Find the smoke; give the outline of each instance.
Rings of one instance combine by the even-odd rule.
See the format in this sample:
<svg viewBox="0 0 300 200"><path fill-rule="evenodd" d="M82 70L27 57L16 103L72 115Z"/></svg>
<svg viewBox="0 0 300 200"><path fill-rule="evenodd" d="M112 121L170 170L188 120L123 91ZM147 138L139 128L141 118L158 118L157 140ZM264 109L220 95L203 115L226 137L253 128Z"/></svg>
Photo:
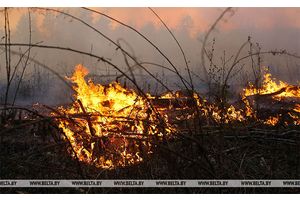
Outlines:
<svg viewBox="0 0 300 200"><path fill-rule="evenodd" d="M240 45L246 41L250 35L254 43L259 43L263 50L278 49L285 49L291 52L296 53L300 51L300 22L294 19L300 18L300 9L296 8L235 8L233 13L226 14L208 40L207 48L211 50L213 38L215 39L214 52L214 59L216 63L221 63L221 57L226 53L227 58L236 54ZM123 53L100 35L86 26L68 17L52 12L31 10L32 43L39 43L47 45L66 47L83 51L98 55L109 60L124 71L128 71L128 67L125 63ZM194 74L195 83L200 89L204 83L200 81L198 77L203 77L202 70L200 66L201 48L205 33L224 9L220 8L153 8L173 32L185 51L190 67ZM109 15L137 29L159 47L186 78L187 73L183 58L175 42L157 18L146 8L93 8ZM148 43L134 32L97 14L86 11L80 8L59 8L85 21L115 41L120 41L121 46L132 54L141 62L153 62L171 69L171 67L163 57ZM108 82L106 76L120 75L117 71L106 64L93 58L66 51L33 48L30 56L49 66L63 77L71 74L74 66L80 63L89 68L90 72L99 76L98 82ZM283 56L264 56L262 64L270 66L275 75L289 82L295 82L299 76L299 69L297 60ZM28 43L29 35L28 8L11 8L9 11L12 42ZM182 88L179 78L167 71L155 66L147 65L147 69L172 88ZM64 84L58 79L50 83L46 92L53 99L45 98L52 102L60 96L66 99L61 89ZM146 72L136 66L134 72L143 86L150 84L152 89L156 87L154 78L148 77ZM1 85L5 88L5 55L1 53L0 74ZM33 63L28 64L24 79L30 80L34 71ZM4 29L4 18L0 17L0 35L3 43ZM27 48L11 47L16 51L24 52ZM17 62L19 57L15 55L12 59L13 67ZM242 55L247 55L249 49L245 49ZM249 66L245 66L245 71L250 71ZM135 63L128 59L130 66Z"/></svg>

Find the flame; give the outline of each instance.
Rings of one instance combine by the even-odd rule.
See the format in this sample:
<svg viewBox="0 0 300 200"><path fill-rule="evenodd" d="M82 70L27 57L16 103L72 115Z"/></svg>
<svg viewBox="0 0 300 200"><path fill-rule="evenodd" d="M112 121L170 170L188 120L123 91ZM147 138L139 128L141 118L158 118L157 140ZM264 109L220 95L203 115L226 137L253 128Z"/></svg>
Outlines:
<svg viewBox="0 0 300 200"><path fill-rule="evenodd" d="M274 78L271 77L273 76L269 73L267 71L264 75L263 84L262 82L262 87L257 89L254 85L250 83L248 89L247 87L244 91L245 96L250 96L258 94L258 95L271 94L275 94L271 96L273 97L272 98L279 100L286 97L300 97L300 86L296 86L290 85L288 83L279 80L279 82Z"/></svg>
<svg viewBox="0 0 300 200"><path fill-rule="evenodd" d="M175 98L175 94L172 92L168 92L164 94L159 97L161 99L171 99Z"/></svg>
<svg viewBox="0 0 300 200"><path fill-rule="evenodd" d="M201 107L201 110L204 116L213 119L214 122L219 123L225 123L227 124L233 122L241 122L245 120L245 118L243 114L243 110L242 109L238 109L231 105L229 107L221 109L220 107L215 105L216 104L208 104L210 105L205 105Z"/></svg>
<svg viewBox="0 0 300 200"><path fill-rule="evenodd" d="M127 166L141 162L146 155L152 153L153 146L151 142L151 136L156 136L160 138L171 133L175 129L169 125L166 118L161 117L151 107L147 99L139 95L133 90L123 88L120 84L115 82L105 86L98 84L94 84L90 79L87 83L84 78L88 74L88 70L81 65L77 65L71 78L67 78L76 85L73 87L76 92L74 96L75 100L70 108L59 107L58 111L65 116L57 119L60 127L63 131L65 135L65 139L70 142L71 146L70 153L81 161L95 166L101 168L114 168L120 166ZM51 115L58 115L56 112Z"/></svg>
<svg viewBox="0 0 300 200"><path fill-rule="evenodd" d="M197 115L197 110L199 111L200 115L208 120L209 119L216 123L222 123L241 122L245 120L245 118L243 115L243 110L235 108L232 104L222 109L218 105L208 103L205 99L202 100L197 92L191 92L192 96L187 95L187 96L183 95L180 91L174 92L168 92L158 97L158 99L166 99L176 101L180 106L174 109L171 103L169 106L159 109L159 111L169 111L173 109L181 111L185 111L179 113L179 115L175 117L178 120L187 120L195 118ZM193 104L189 105L186 103L187 101L193 99ZM191 110L194 112L187 112Z"/></svg>
<svg viewBox="0 0 300 200"><path fill-rule="evenodd" d="M245 105L245 109L244 112L246 117L251 118L252 118L256 119L256 114L247 98L246 97L245 95L242 95L242 101L243 101Z"/></svg>
<svg viewBox="0 0 300 200"><path fill-rule="evenodd" d="M263 123L267 125L273 126L277 125L279 121L279 116L271 116Z"/></svg>
<svg viewBox="0 0 300 200"><path fill-rule="evenodd" d="M250 83L248 87L244 89L242 96L242 99L246 106L246 115L251 117L256 118L256 114L253 110L252 106L251 106L249 101L247 98L248 96L259 95L269 95L276 101L281 101L285 99L286 98L300 98L300 85L296 86L295 85L291 85L283 81L279 80L279 81L274 78L272 78L272 75L268 72L269 71L265 69L262 84L263 85L259 88L255 87L254 84ZM300 104L296 104L295 107L288 112L288 115L293 119L293 123L296 125L300 125L299 112L300 114ZM279 123L280 117L279 115L275 116L271 116L262 123L272 126L274 126ZM287 122L284 123L287 124Z"/></svg>
<svg viewBox="0 0 300 200"><path fill-rule="evenodd" d="M56 117L56 119L65 136L64 139L70 143L70 147L69 151L73 157L85 163L93 165L100 168L109 168L109 169L137 164L143 161L147 156L153 152L156 142L177 132L180 129L169 121L176 119L180 121L189 120L200 116L208 122L220 123L247 122L247 118L252 118L264 124L271 126L277 125L281 119L280 115L270 116L265 120L258 119L252 105L247 97L253 95L271 95L277 102L287 97L300 97L300 87L290 85L282 81L277 81L268 73L264 75L263 83L261 88L255 88L253 84L249 84L242 94L242 100L245 105L245 109L239 109L233 105L225 105L221 106L217 104L209 103L194 91L191 96L179 91L175 92L168 92L160 96L153 96L149 94L143 95L139 95L133 90L122 87L119 83L115 82L108 85L95 84L90 80L86 81L85 77L88 73L87 69L81 65L76 66L73 76L68 78L74 85L73 87L75 91L74 98L75 100L69 108L59 107L57 112L51 114ZM288 113L295 125L300 125L300 104L296 104L294 108ZM156 108L153 102L157 103Z"/></svg>
<svg viewBox="0 0 300 200"><path fill-rule="evenodd" d="M296 104L293 110L298 113L300 113L300 104Z"/></svg>
<svg viewBox="0 0 300 200"><path fill-rule="evenodd" d="M294 121L294 125L300 125L300 104L296 104L292 111L290 112L289 113L289 114Z"/></svg>

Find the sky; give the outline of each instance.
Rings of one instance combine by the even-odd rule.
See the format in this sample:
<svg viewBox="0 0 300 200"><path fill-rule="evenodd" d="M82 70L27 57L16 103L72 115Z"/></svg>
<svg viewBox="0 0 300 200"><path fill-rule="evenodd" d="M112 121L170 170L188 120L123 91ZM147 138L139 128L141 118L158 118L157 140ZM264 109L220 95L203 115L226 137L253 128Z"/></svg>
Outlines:
<svg viewBox="0 0 300 200"><path fill-rule="evenodd" d="M231 8L218 23L207 39L206 48L210 53L213 48L213 61L220 68L224 55L227 60L236 54L243 43L245 43L250 35L254 50L258 50L257 43L262 51L285 49L292 53L300 53L300 8ZM107 59L125 71L128 70L123 54L113 43L105 39L101 35L82 23L56 12L47 11L38 9L12 8L8 10L11 33L11 43L29 43L29 24L31 25L31 37L32 43L36 43L70 48L91 53ZM201 85L207 78L201 62L201 50L206 33L226 8L152 8L160 17L172 32L184 50L195 83ZM163 52L176 67L181 74L187 75L184 59L175 41L164 26L149 8L90 8L106 14L122 22L135 28L145 36ZM119 44L140 62L152 62L169 68L173 68L164 57L144 39L131 30L94 12L87 11L81 8L58 8L58 10L63 11L79 18ZM64 76L69 75L77 64L84 64L93 74L102 75L114 75L118 73L108 65L90 57L64 51L33 48L30 56L50 67ZM298 60L287 56L263 56L261 65L269 66L276 77L293 82L297 81L300 74ZM167 71L155 66L145 66L152 73L176 88L179 83L178 77L170 79ZM244 68L235 79L239 82L241 80L246 82L251 80L251 67L248 60L236 67L237 69ZM4 42L4 12L1 8L0 28L1 42ZM30 67L26 71L26 75L30 77L35 69L32 62ZM241 51L241 56L248 55L250 48L249 44ZM148 74L139 67L133 73L140 74ZM0 64L0 72L3 80L4 68L4 63ZM26 48L13 47L15 51L25 51ZM206 59L206 72L211 67ZM3 63L4 57L3 51L0 56ZM134 65L133 61L129 59L129 64ZM12 62L17 62L18 58L14 58ZM29 23L29 11L31 19Z"/></svg>

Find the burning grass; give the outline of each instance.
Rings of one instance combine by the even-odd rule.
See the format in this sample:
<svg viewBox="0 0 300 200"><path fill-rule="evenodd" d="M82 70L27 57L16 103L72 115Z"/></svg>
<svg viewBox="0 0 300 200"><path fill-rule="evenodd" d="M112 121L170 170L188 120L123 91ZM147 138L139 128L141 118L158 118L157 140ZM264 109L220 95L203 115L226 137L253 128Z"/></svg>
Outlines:
<svg viewBox="0 0 300 200"><path fill-rule="evenodd" d="M253 70L254 63L253 56L257 56L258 60L257 67L260 74L261 61L260 56L264 54L285 55L300 58L283 50L261 52L258 44L259 51L253 52L251 38L241 46L232 64L224 58L224 66L218 69L213 60L214 44L210 53L205 44L211 32L229 9L228 7L220 16L208 32L203 41L201 62L204 69L209 66L205 62L205 54L210 62L209 77L217 86L217 91L211 91L210 95L216 96L215 101L205 99L205 95L198 94L194 89L193 80L186 57L178 41L166 26L182 51L190 81L186 81L168 57L153 43L136 29L110 17L110 19L130 29L141 36L165 58L171 68L160 66L177 75L187 91L172 91L156 96L127 88L116 82L106 85L95 84L90 80L84 80L88 72L81 64L77 66L72 77L66 79L73 83L74 101L68 106L53 108L39 104L27 109L14 106L8 107L9 82L7 86L6 100L0 114L0 134L1 138L0 165L0 178L15 179L54 179L112 179L134 178L141 179L267 179L294 179L300 177L299 134L300 117L299 86L291 85L285 82L275 80L270 73L265 73L262 83L250 83L241 94L241 101L230 104L227 100L227 85L230 78L235 76L232 69L243 60L251 57ZM1 45L5 47L7 71L10 71L10 53L26 58L23 70L29 61L47 69L70 87L69 83L55 71L29 56L31 48L52 49L91 57L108 65L118 72L117 78L124 77L132 81L128 72L134 77L132 62L156 81L167 89L163 82L145 67L147 63L141 63L120 45L99 29L90 25L82 19L59 10L40 8L44 10L59 13L86 26L99 34L116 47L116 51L121 51L124 56L129 72L124 71L108 59L102 56L69 47L10 42L10 30L6 31L5 40ZM28 47L28 55L12 51L11 47ZM241 57L242 50L248 43L250 48L249 56ZM13 80L17 78L7 73L7 80ZM216 78L219 71L223 73L224 78ZM9 30L9 21L6 14L5 21ZM43 107L43 111L33 111L37 107ZM98 12L84 8L97 14L107 17ZM23 110L27 115L16 114ZM246 188L238 192L246 192ZM3 12L8 13L7 8ZM222 89L219 93L219 85Z"/></svg>
<svg viewBox="0 0 300 200"><path fill-rule="evenodd" d="M294 179L300 177L299 130L299 103L292 102L285 115L271 105L275 102L284 103L284 96L279 99L257 94L263 98L270 106L263 111L267 115L263 118L256 109L255 102L250 96L241 96L250 104L234 105L227 104L223 106L206 100L198 94L184 94L180 91L168 93L160 96L142 95L131 89L125 88L118 83L112 83L105 86L84 80L88 72L82 65L76 67L72 77L67 79L73 83L74 91L74 102L68 106L63 107L51 108L51 116L44 111L36 112L17 122L16 116L6 123L4 144L13 148L9 151L3 151L0 155L4 165L2 177L13 179L17 177L21 179L31 178L38 179L48 178L81 179L134 179L262 179ZM55 133L63 137L53 141L49 135ZM38 135L48 134L48 139L43 142L38 142L43 138ZM103 189L90 189L82 192L99 192ZM255 115L247 116L249 110ZM34 138L34 142L23 139ZM204 192L201 188L193 191ZM35 104L35 109L42 106ZM44 116L48 121L42 121ZM25 146L22 142L27 142Z"/></svg>
<svg viewBox="0 0 300 200"><path fill-rule="evenodd" d="M86 81L85 77L88 73L87 69L81 65L77 65L71 78L66 78L74 84L74 102L69 108L59 107L56 112L52 112L52 116L56 117L59 128L63 130L65 140L70 142L69 153L80 161L101 168L110 169L138 164L146 159L152 152L158 142L175 136L177 132L181 132L185 130L182 125L198 118L203 125L233 124L234 123L247 124L251 121L256 121L263 125L271 126L275 126L282 121L287 125L292 119L292 124L299 125L299 104L296 104L294 108L288 111L289 120L285 120L282 114L278 113L264 118L257 117L257 112L254 108L255 101L249 102L248 97L255 95L270 95L274 101L281 101L287 97L299 97L299 87L289 85L281 80L278 85L271 77L271 74L265 74L262 86L261 88L255 88L251 82L242 95L242 99L244 103L243 108L237 108L233 105L229 105L221 106L207 101L203 99L196 93L184 95L179 92L169 92L157 97L148 94L142 95L137 93L133 90L122 87L119 83L115 82L105 86L99 84L95 84L90 80ZM194 121L192 126L193 128L192 132L197 132ZM186 127L191 131L191 124Z"/></svg>
<svg viewBox="0 0 300 200"><path fill-rule="evenodd" d="M278 81L274 78L272 78L272 75L266 71L265 72L262 84L262 86L258 88L251 83L249 85L244 91L244 95L246 96L259 95L272 95L272 98L279 100L289 97L300 98L300 85L298 86L294 86L280 80Z"/></svg>
<svg viewBox="0 0 300 200"><path fill-rule="evenodd" d="M282 123L286 125L290 124L299 125L300 123L299 113L300 85L291 85L283 81L279 80L279 81L272 77L272 75L265 69L261 86L259 87L251 83L249 83L248 87L244 89L243 95L243 100L248 107L248 112L256 119L255 113L258 113L252 108L256 105L258 108L261 103L269 104L270 110L277 110L278 113L272 116L268 116L268 119L263 119L263 123L268 125L273 126L277 125L278 123ZM251 104L247 98L248 97L253 97ZM272 104L275 107L271 109ZM279 108L276 108L276 105L279 105ZM253 106L251 108L250 104Z"/></svg>
<svg viewBox="0 0 300 200"><path fill-rule="evenodd" d="M71 153L81 161L103 168L112 168L136 164L142 161L146 155L152 153L152 142L149 141L155 136L157 140L170 134L175 129L168 124L167 120L154 111L149 102L132 90L123 88L120 84L115 82L105 86L98 84L94 84L90 79L87 83L84 78L88 73L87 69L78 64L73 75L69 80L75 85L73 89L77 92L74 96L75 100L71 107L67 108L59 107L58 112L67 117L58 119L59 126L63 131L67 140L70 141L72 148ZM57 115L56 111L53 115Z"/></svg>

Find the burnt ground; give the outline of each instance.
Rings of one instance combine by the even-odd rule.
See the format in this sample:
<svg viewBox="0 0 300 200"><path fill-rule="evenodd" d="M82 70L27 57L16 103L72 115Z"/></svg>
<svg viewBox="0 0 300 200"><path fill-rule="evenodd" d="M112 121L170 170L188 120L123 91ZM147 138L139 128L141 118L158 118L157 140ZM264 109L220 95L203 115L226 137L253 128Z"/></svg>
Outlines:
<svg viewBox="0 0 300 200"><path fill-rule="evenodd" d="M204 126L197 132L189 132L183 131L171 139L157 144L153 152L142 163L132 166L110 170L100 169L80 163L68 155L66 143L59 139L59 130L54 126L52 120L36 118L28 120L11 120L8 125L1 124L1 149L0 153L1 165L0 175L2 179L296 179L300 180L300 126L286 125L281 124L272 127L254 122L246 124L231 124L215 126ZM0 193L300 193L300 188L1 188Z"/></svg>
<svg viewBox="0 0 300 200"><path fill-rule="evenodd" d="M299 136L300 128L296 126L288 127L268 127L259 125L229 125L221 127L203 127L201 133L192 135L184 134L179 135L168 141L157 145L154 152L143 163L133 166L111 170L102 170L78 162L70 157L66 150L66 143L53 140L53 132L57 131L47 121L31 125L21 126L27 123L18 121L10 131L4 132L1 147L1 179L300 179L300 140ZM12 188L6 189L2 188L0 193L299 193L300 189L294 188L171 188L102 188L58 188L54 189L48 188Z"/></svg>

